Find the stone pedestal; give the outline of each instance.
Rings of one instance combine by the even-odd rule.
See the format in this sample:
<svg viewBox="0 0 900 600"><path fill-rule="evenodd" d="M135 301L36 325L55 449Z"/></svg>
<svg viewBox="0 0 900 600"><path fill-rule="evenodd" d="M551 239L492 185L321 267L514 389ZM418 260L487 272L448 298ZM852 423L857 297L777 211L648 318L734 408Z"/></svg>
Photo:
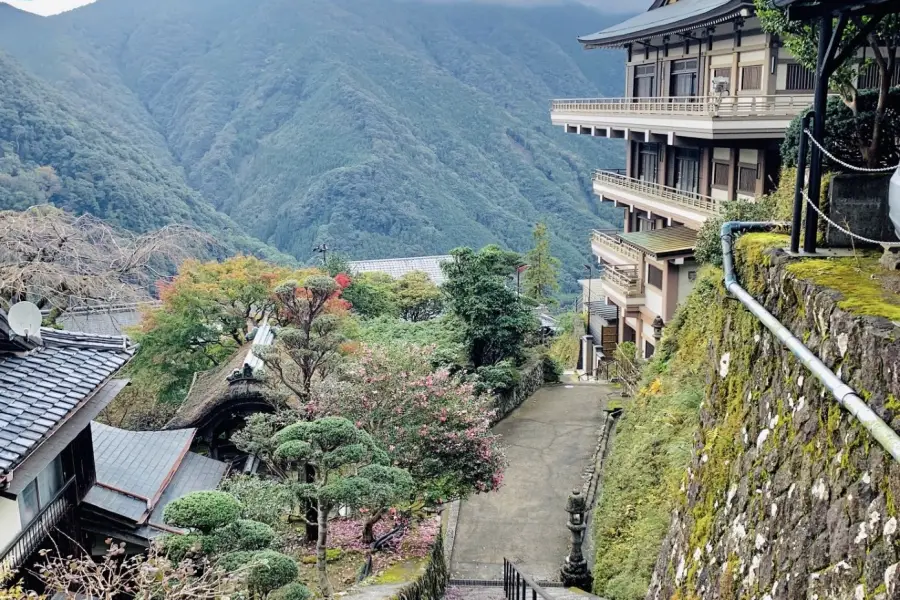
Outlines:
<svg viewBox="0 0 900 600"><path fill-rule="evenodd" d="M587 509L586 501L579 490L574 490L570 495L567 501L566 510L569 514L567 526L572 535L571 549L561 570L562 583L567 587L575 587L590 592L592 588L592 578L582 551L582 546L584 539L584 533L586 529L585 517Z"/></svg>

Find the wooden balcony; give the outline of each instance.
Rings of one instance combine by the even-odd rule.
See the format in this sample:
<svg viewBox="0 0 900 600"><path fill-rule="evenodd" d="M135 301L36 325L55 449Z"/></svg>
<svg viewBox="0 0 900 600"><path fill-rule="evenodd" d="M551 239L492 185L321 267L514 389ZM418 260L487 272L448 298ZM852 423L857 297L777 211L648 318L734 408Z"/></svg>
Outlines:
<svg viewBox="0 0 900 600"><path fill-rule="evenodd" d="M618 231L612 230L592 230L591 241L594 252L607 262L617 262L631 264L643 264L643 253L639 250L627 244L618 237Z"/></svg>
<svg viewBox="0 0 900 600"><path fill-rule="evenodd" d="M76 520L77 490L76 479L72 476L57 494L19 534L7 547L0 552L0 571L6 570L8 572L20 571L33 566L29 561L35 561L39 550L53 547L50 536L57 532L63 533L56 542L61 552L68 553L75 537Z"/></svg>
<svg viewBox="0 0 900 600"><path fill-rule="evenodd" d="M558 99L551 102L551 122L565 127L567 132L614 138L623 138L646 142L661 141L658 137L668 138L667 143L673 143L675 135L711 139L782 138L785 129L793 118L800 114L812 104L812 96L807 94L797 95L783 94L777 95L704 96L635 98L592 98Z"/></svg>
<svg viewBox="0 0 900 600"><path fill-rule="evenodd" d="M721 214L724 209L723 202L712 197L630 177L611 171L598 170L593 173L593 190L605 200L612 200L626 205L637 206L642 209L663 214L670 213L672 217L681 222L689 222L700 226L708 217Z"/></svg>
<svg viewBox="0 0 900 600"><path fill-rule="evenodd" d="M610 285L626 299L642 299L644 291L643 286L642 269L640 265L607 265L602 272L601 277L605 285Z"/></svg>

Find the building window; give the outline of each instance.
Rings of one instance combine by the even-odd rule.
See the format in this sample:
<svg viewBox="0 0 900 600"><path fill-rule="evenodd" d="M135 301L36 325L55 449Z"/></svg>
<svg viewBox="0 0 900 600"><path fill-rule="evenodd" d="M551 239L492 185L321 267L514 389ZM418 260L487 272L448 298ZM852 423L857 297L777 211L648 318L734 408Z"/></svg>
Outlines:
<svg viewBox="0 0 900 600"><path fill-rule="evenodd" d="M692 97L697 95L697 79L698 59L672 60L672 65L670 89L670 95L680 97Z"/></svg>
<svg viewBox="0 0 900 600"><path fill-rule="evenodd" d="M728 190L730 164L723 162L713 162L713 177L712 186L718 188Z"/></svg>
<svg viewBox="0 0 900 600"><path fill-rule="evenodd" d="M815 77L815 73L802 65L798 64L786 64L786 90L795 91L808 91L814 89Z"/></svg>
<svg viewBox="0 0 900 600"><path fill-rule="evenodd" d="M640 143L638 153L638 179L642 181L658 183L659 156L659 146L655 144Z"/></svg>
<svg viewBox="0 0 900 600"><path fill-rule="evenodd" d="M741 165L738 170L738 183L737 187L738 191L748 193L755 194L756 190L756 185L758 173L758 166L745 166Z"/></svg>
<svg viewBox="0 0 900 600"><path fill-rule="evenodd" d="M34 480L29 483L18 497L20 520L23 528L30 524L42 509L48 505L56 496L63 487L63 474L61 458L57 456Z"/></svg>
<svg viewBox="0 0 900 600"><path fill-rule="evenodd" d="M717 67L713 68L712 75L714 79L723 80L721 79L727 80L724 85L724 89L720 91L723 93L728 93L730 90L730 84L731 74L732 70L731 67ZM713 91L716 92L715 88Z"/></svg>
<svg viewBox="0 0 900 600"><path fill-rule="evenodd" d="M634 92L634 97L642 98L646 98L655 96L655 85L656 65L639 65L635 67Z"/></svg>
<svg viewBox="0 0 900 600"><path fill-rule="evenodd" d="M662 290L663 282L663 275L662 270L652 265L648 265L647 278L647 283L652 286L659 290Z"/></svg>
<svg viewBox="0 0 900 600"><path fill-rule="evenodd" d="M741 85L740 89L743 91L756 90L762 90L762 65L753 65L741 67Z"/></svg>
<svg viewBox="0 0 900 600"><path fill-rule="evenodd" d="M676 148L675 155L675 160L674 187L678 190L690 193L697 193L699 190L699 150Z"/></svg>
<svg viewBox="0 0 900 600"><path fill-rule="evenodd" d="M650 359L654 354L655 350L655 346L654 346L647 341L645 341L645 347L644 358L646 359Z"/></svg>
<svg viewBox="0 0 900 600"><path fill-rule="evenodd" d="M877 64L873 62L865 68L860 70L857 83L857 89L878 89L880 82L880 72ZM900 85L900 61L895 66L891 79L890 85L895 86Z"/></svg>

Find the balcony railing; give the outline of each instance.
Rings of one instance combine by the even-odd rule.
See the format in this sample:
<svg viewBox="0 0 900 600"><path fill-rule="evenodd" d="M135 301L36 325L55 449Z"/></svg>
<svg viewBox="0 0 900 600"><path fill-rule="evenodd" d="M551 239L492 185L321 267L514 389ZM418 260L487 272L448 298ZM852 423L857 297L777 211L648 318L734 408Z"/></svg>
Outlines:
<svg viewBox="0 0 900 600"><path fill-rule="evenodd" d="M706 96L680 97L564 99L552 100L551 111L555 112L584 114L653 115L676 116L704 118L787 117L793 117L811 105L813 98L809 95L774 95L770 96Z"/></svg>
<svg viewBox="0 0 900 600"><path fill-rule="evenodd" d="M593 181L614 187L620 190L633 193L667 203L675 204L714 215L722 213L723 205L719 200L699 193L681 190L653 182L644 181L609 171L599 170L593 172Z"/></svg>
<svg viewBox="0 0 900 600"><path fill-rule="evenodd" d="M635 248L625 243L617 236L615 231L592 230L592 243L599 245L636 263L641 263L643 260L643 253Z"/></svg>
<svg viewBox="0 0 900 600"><path fill-rule="evenodd" d="M52 532L56 530L63 530L70 539L74 532L74 513L77 501L75 478L71 477L57 494L0 554L0 571L5 570L9 572L16 571L24 567L27 560L47 543ZM69 538L62 540L61 546L68 547Z"/></svg>
<svg viewBox="0 0 900 600"><path fill-rule="evenodd" d="M611 284L620 290L626 297L641 296L643 292L642 269L639 265L606 265L601 276L604 281Z"/></svg>

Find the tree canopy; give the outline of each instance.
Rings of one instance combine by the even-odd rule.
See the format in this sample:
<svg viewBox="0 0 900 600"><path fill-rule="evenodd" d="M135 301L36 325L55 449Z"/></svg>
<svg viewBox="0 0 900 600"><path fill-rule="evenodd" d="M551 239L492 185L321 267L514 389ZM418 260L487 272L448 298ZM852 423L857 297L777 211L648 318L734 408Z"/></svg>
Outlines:
<svg viewBox="0 0 900 600"><path fill-rule="evenodd" d="M524 294L541 304L551 304L555 302L554 294L559 291L558 276L560 261L551 255L549 234L546 223L541 222L534 226L532 237L534 245L525 256L527 267L524 273Z"/></svg>
<svg viewBox="0 0 900 600"><path fill-rule="evenodd" d="M461 335L467 349L469 359L475 368L495 364L505 359L521 360L528 337L537 330L537 319L519 301L514 290L507 283L522 259L517 253L505 251L496 246L489 245L476 252L469 248L459 248L452 251L453 260L442 265L446 280L443 286L447 308L461 322Z"/></svg>

